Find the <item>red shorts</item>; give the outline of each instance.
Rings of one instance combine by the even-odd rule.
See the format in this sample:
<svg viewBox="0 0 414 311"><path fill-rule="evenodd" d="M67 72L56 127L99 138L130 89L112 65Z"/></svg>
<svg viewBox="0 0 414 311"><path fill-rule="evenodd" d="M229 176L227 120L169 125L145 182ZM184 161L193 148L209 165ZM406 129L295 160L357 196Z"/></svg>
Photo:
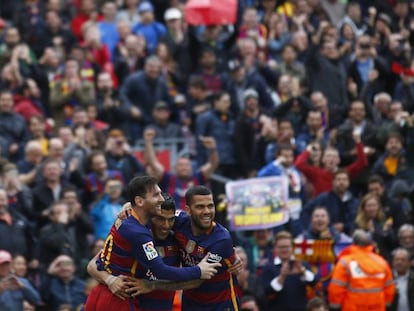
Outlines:
<svg viewBox="0 0 414 311"><path fill-rule="evenodd" d="M112 294L108 287L102 284L99 284L93 289L87 299L84 309L86 311L114 311L112 310L121 311L138 311L142 309L138 308L135 302L135 299L127 299L123 300Z"/></svg>

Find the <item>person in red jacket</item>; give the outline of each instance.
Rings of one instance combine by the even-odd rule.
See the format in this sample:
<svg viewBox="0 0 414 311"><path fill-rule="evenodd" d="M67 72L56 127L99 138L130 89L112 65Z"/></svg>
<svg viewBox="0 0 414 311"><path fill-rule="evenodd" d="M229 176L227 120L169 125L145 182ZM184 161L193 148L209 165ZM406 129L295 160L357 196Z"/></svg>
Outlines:
<svg viewBox="0 0 414 311"><path fill-rule="evenodd" d="M322 160L323 167L318 167L310 165L308 161L311 155L313 144L309 144L304 152L298 156L295 162L296 168L300 170L314 187L314 191L313 195L315 196L323 192L331 191L333 183L334 173L339 169L340 159L338 150L334 147L330 146L325 149L323 153ZM344 168L348 173L351 179L351 180L359 174L366 168L368 161L364 151L364 147L362 143L359 135L354 135L354 139L356 144L357 157L355 162L352 163Z"/></svg>
<svg viewBox="0 0 414 311"><path fill-rule="evenodd" d="M338 257L338 261L334 269L331 282L328 288L328 299L331 310L344 310L349 311L366 310L385 311L387 306L390 306L393 300L395 292L395 286L391 269L385 259L374 252L374 247L368 233L363 230L357 229L353 235L353 244L342 251Z"/></svg>

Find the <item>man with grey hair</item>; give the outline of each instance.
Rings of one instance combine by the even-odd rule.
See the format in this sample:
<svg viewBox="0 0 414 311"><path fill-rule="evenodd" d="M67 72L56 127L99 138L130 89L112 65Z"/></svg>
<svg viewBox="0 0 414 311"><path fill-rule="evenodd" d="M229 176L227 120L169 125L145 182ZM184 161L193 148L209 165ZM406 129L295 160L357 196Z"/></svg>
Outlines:
<svg viewBox="0 0 414 311"><path fill-rule="evenodd" d="M397 289L395 298L393 304L392 310L399 311L407 310L412 311L414 310L414 271L410 269L410 254L408 250L404 248L397 248L393 253L393 257L392 266L394 275L394 279Z"/></svg>
<svg viewBox="0 0 414 311"><path fill-rule="evenodd" d="M130 113L130 131L131 129L130 137L138 138L142 137L142 131L144 127L152 121L152 113L155 103L161 101L165 101L168 105L172 105L172 100L169 94L167 83L165 79L161 74L161 60L156 56L150 56L145 60L144 70L135 73L127 77L123 83L120 90L120 97L121 101L127 104L131 108Z"/></svg>
<svg viewBox="0 0 414 311"><path fill-rule="evenodd" d="M414 255L414 225L410 224L404 224L399 228L398 233L398 238L399 246L405 249L409 252L411 261L412 261L412 267L414 263L413 257Z"/></svg>
<svg viewBox="0 0 414 311"><path fill-rule="evenodd" d="M384 258L374 252L374 247L370 235L363 230L357 229L352 236L353 244L347 248L338 256L338 260L333 272L331 282L328 288L328 299L331 310L369 310L384 311L390 306L393 301L395 291L395 287L391 270Z"/></svg>

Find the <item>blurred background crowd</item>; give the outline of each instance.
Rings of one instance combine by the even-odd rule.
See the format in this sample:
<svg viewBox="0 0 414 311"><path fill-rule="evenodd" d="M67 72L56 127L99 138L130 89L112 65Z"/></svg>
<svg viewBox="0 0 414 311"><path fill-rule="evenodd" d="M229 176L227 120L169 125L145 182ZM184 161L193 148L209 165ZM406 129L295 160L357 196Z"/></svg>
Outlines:
<svg viewBox="0 0 414 311"><path fill-rule="evenodd" d="M146 174L158 176L162 190L173 194L178 208L182 209L185 190L196 183L212 186L217 202L216 218L223 224L227 223L224 186L227 181L269 176L281 176L289 182L289 197L299 200L301 208L290 215L290 222L282 227L234 234L234 241L246 263L243 273L238 276L241 290L247 298L256 300L261 310L268 310L267 304L284 309L286 301L298 301L295 282L289 283L295 290L283 292L282 301L265 294L267 285L260 272L282 253L280 241L297 238L347 241L356 228L370 232L379 253L393 265L394 249L403 248L406 268L414 267L413 185L414 181L414 88L413 46L414 42L414 2L410 0L238 0L235 24L223 25L189 24L183 0L163 0L1 0L0 10L0 250L0 279L11 273L27 278L24 288L31 288L23 296L5 295L23 284L15 278L0 283L0 311L3 302L9 305L25 299L25 310L74 310L83 303L94 282L86 277L85 264L102 246L107 233L124 201L123 192L128 182L135 176ZM283 229L291 233L275 240L275 233ZM299 306L288 310L304 310L304 296ZM414 297L414 275L409 287ZM292 246L286 256L294 255Z"/></svg>

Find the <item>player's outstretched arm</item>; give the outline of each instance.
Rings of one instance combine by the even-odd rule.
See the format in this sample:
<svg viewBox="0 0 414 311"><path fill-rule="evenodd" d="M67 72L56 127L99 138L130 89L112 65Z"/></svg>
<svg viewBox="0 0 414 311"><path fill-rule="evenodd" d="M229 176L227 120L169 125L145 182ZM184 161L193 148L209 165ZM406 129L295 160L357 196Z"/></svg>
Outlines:
<svg viewBox="0 0 414 311"><path fill-rule="evenodd" d="M100 271L97 269L96 260L98 259L99 253L91 259L87 266L87 272L95 279L99 282L108 286L108 287L114 295L122 299L129 298L129 294L124 291L128 288L126 284L127 277L122 275L118 276L114 276L105 271Z"/></svg>

